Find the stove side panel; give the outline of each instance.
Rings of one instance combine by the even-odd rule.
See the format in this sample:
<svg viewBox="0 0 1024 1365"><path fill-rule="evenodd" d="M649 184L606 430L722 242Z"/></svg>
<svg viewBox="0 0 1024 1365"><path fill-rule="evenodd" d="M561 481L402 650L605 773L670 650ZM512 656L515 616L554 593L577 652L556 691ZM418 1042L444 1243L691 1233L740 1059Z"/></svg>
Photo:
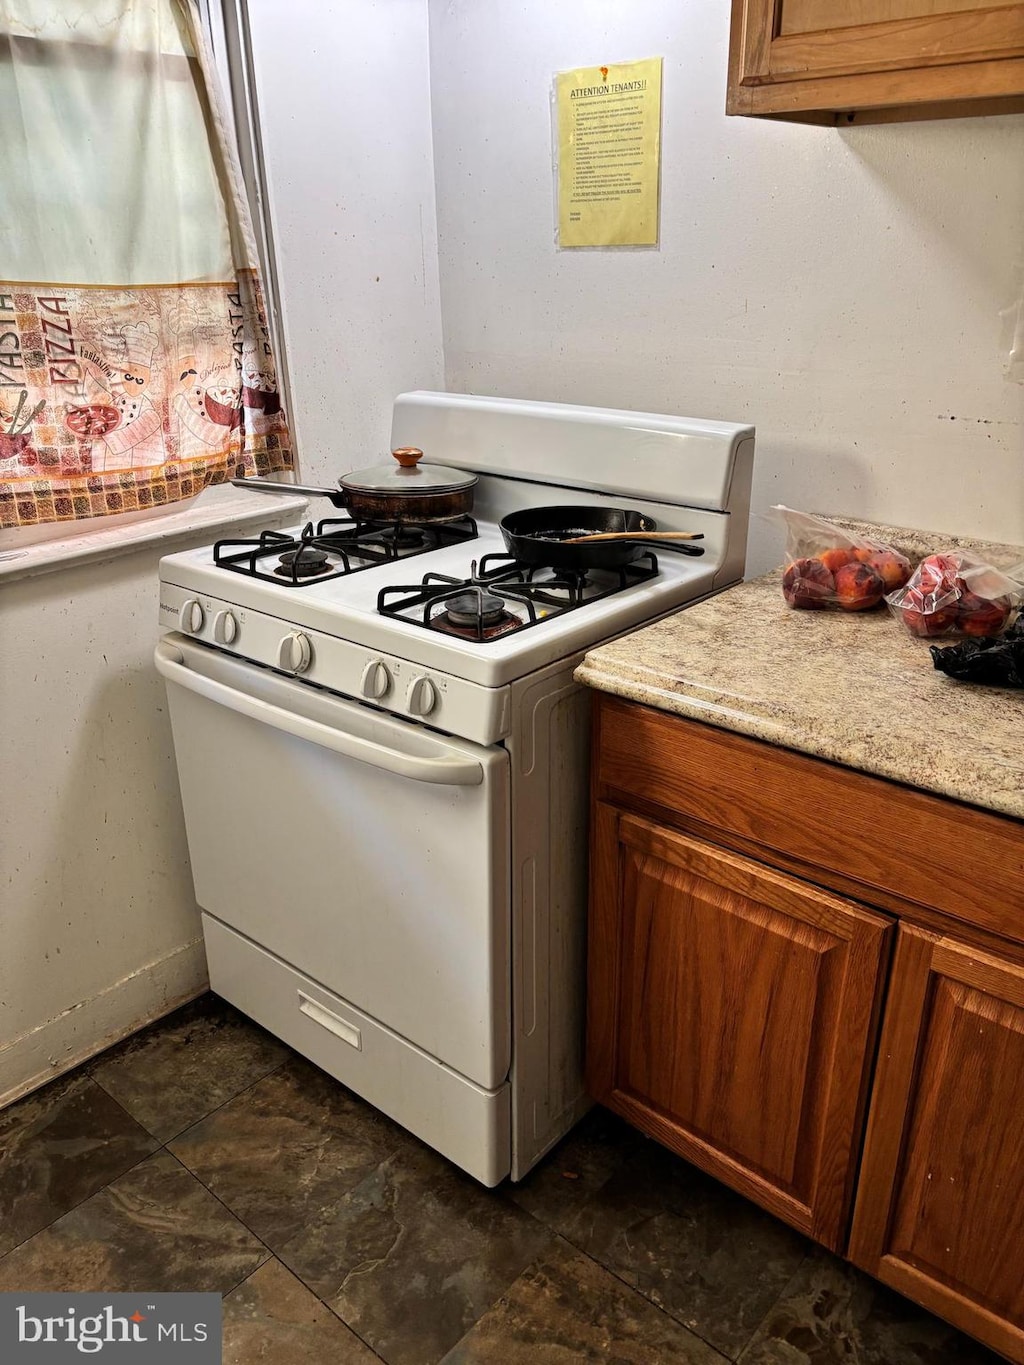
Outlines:
<svg viewBox="0 0 1024 1365"><path fill-rule="evenodd" d="M591 1106L583 1084L585 1009L590 693L572 681L579 655L513 684L513 724L509 747L512 759L513 1029L512 1102L513 1136L512 1179L521 1179Z"/></svg>
<svg viewBox="0 0 1024 1365"><path fill-rule="evenodd" d="M745 572L749 526L754 456L754 438L750 436L737 442L726 508L728 525L723 541L723 557L715 576L715 588L722 589L742 580Z"/></svg>

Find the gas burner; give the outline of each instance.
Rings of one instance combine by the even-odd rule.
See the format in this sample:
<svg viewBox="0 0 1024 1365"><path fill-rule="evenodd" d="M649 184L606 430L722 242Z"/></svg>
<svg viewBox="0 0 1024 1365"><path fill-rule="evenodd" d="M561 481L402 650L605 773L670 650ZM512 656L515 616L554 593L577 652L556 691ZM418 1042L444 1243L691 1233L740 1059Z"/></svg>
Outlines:
<svg viewBox="0 0 1024 1365"><path fill-rule="evenodd" d="M480 588L449 599L448 604L448 615L453 624L476 626L479 622L486 626L495 623L505 612L505 600Z"/></svg>
<svg viewBox="0 0 1024 1365"><path fill-rule="evenodd" d="M409 558L428 551L475 539L478 533L475 520L468 516L444 523L383 523L334 518L307 524L298 536L265 530L256 538L218 541L214 546L213 555L216 566L281 586L300 587L321 583L398 559ZM278 560L269 573L264 568L264 560Z"/></svg>
<svg viewBox="0 0 1024 1365"><path fill-rule="evenodd" d="M484 641L517 629L523 624L522 620L507 610L505 600L477 586L443 599L447 607L430 617L430 627L445 633L479 641Z"/></svg>
<svg viewBox="0 0 1024 1365"><path fill-rule="evenodd" d="M619 570L564 573L522 563L510 555L492 554L471 562L469 578L459 579L434 572L425 574L419 584L387 586L378 593L377 610L383 615L480 643L525 629L602 599L657 576L659 571L655 555L649 552ZM509 601L523 609L519 613L508 608Z"/></svg>
<svg viewBox="0 0 1024 1365"><path fill-rule="evenodd" d="M329 555L325 550L310 544L304 544L281 554L278 567L273 571L277 574L286 577L309 577L330 572Z"/></svg>
<svg viewBox="0 0 1024 1365"><path fill-rule="evenodd" d="M428 538L428 532L425 526L412 527L402 524L383 526L373 532L383 543L393 545L400 550L414 550L424 546Z"/></svg>
<svg viewBox="0 0 1024 1365"><path fill-rule="evenodd" d="M479 642L484 642L520 629L527 623L506 611L502 611L494 621L461 622L456 620L450 611L443 610L430 618L430 628L445 634Z"/></svg>
<svg viewBox="0 0 1024 1365"><path fill-rule="evenodd" d="M347 519L326 519L317 524L317 535L330 545L343 545L360 553L366 550L381 552L384 559L397 559L475 539L478 534L477 522L468 515L447 521L427 522L388 522Z"/></svg>

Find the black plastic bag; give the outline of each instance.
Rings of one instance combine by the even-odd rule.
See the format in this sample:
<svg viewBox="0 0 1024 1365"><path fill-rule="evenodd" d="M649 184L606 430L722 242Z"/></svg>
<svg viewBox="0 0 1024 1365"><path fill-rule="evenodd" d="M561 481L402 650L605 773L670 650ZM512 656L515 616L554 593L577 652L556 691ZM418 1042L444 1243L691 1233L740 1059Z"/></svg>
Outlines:
<svg viewBox="0 0 1024 1365"><path fill-rule="evenodd" d="M1020 617L1013 627L1005 635L986 637L947 647L931 646L930 651L935 668L958 680L1005 687L1024 688L1024 617Z"/></svg>

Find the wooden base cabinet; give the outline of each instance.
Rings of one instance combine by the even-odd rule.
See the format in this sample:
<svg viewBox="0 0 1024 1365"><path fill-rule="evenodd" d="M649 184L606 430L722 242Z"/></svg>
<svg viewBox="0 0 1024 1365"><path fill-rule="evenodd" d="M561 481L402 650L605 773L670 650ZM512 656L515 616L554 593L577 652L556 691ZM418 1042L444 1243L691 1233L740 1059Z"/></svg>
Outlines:
<svg viewBox="0 0 1024 1365"><path fill-rule="evenodd" d="M590 958L589 1083L594 1096L704 1169L830 1247L839 1248L845 1230L890 920L745 859L603 804L597 811Z"/></svg>
<svg viewBox="0 0 1024 1365"><path fill-rule="evenodd" d="M850 1249L850 1257L870 1273L1017 1361L1024 1359L1024 968L973 950L952 940L907 927L901 929L859 1186Z"/></svg>
<svg viewBox="0 0 1024 1365"><path fill-rule="evenodd" d="M1024 1365L1024 823L600 693L596 707L589 941L587 1068L592 1096L709 1173L1015 1362Z"/></svg>

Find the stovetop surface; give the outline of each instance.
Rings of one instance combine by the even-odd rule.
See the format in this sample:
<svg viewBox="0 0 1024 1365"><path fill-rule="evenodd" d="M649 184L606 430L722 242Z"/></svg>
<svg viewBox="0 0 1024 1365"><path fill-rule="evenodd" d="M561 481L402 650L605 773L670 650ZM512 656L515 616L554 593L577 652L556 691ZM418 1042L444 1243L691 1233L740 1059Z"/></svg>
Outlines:
<svg viewBox="0 0 1024 1365"><path fill-rule="evenodd" d="M696 559L659 551L657 576L551 619L483 641L424 628L422 622L381 615L377 603L382 590L418 584L426 573L464 580L486 556L508 556L500 529L495 520L477 518L477 538L372 566L345 576L311 580L298 585L252 578L214 563L213 545L168 556L161 561L161 580L195 592L212 612L219 604L267 615L300 630L317 631L493 688L596 644L714 590L729 517L713 514L694 512L651 504L647 509L666 530L674 525L666 512L676 512L674 529L706 529L705 556ZM619 576L595 570L592 581L610 586ZM304 524L282 530L283 535L301 536Z"/></svg>

